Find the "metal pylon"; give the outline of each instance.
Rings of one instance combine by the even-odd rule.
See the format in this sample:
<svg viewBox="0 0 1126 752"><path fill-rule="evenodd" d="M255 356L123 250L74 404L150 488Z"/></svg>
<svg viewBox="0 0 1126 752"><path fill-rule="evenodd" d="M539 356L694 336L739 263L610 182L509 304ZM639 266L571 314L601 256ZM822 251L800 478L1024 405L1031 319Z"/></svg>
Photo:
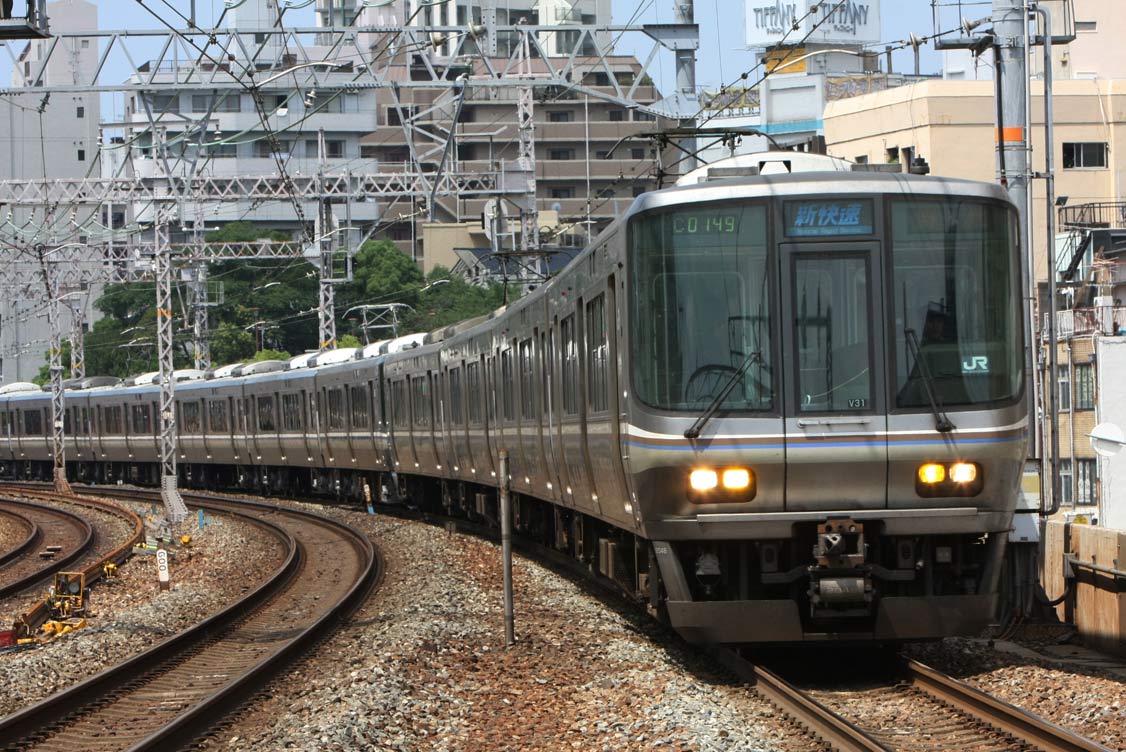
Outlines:
<svg viewBox="0 0 1126 752"><path fill-rule="evenodd" d="M158 352L160 387L159 416L160 424L161 480L161 493L167 519L171 524L176 524L187 518L187 509L178 491L178 482L176 456L177 450L177 429L174 400L175 378L173 340L171 279L171 254L166 217L159 215L154 225L155 252L153 262L156 280Z"/></svg>
<svg viewBox="0 0 1126 752"><path fill-rule="evenodd" d="M208 370L211 366L210 335L208 313L210 305L208 287L208 270L206 262L201 261L194 264L190 272L190 279L194 368L198 370Z"/></svg>
<svg viewBox="0 0 1126 752"><path fill-rule="evenodd" d="M334 239L331 235L332 216L330 203L323 199L320 204L320 223L321 235L319 239L321 260L319 279L319 304L318 308L319 334L319 350L324 351L336 348L335 299L335 282L333 270L333 247Z"/></svg>
<svg viewBox="0 0 1126 752"><path fill-rule="evenodd" d="M534 104L531 64L531 54L529 32L524 32L521 39L520 56L520 78L527 78L527 84L520 87L517 104L519 147L518 161L521 169L527 172L527 206L521 206L521 249L526 252L540 249L537 203Z"/></svg>
<svg viewBox="0 0 1126 752"><path fill-rule="evenodd" d="M84 352L84 333L86 296L75 293L69 300L69 305L72 317L69 339L70 347L70 370L72 379L84 379L86 375Z"/></svg>
<svg viewBox="0 0 1126 752"><path fill-rule="evenodd" d="M63 375L61 337L61 304L57 276L53 270L53 264L43 261L43 271L48 302L48 316L50 332L49 353L49 369L51 389L51 430L54 486L57 492L71 495L72 491L66 477L65 456L65 395L63 387Z"/></svg>

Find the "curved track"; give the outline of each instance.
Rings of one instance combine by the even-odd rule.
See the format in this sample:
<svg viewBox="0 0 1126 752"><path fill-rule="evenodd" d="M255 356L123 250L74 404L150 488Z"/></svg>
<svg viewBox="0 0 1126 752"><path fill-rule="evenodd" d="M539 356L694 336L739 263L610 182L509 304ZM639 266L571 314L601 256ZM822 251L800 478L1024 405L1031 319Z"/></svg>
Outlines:
<svg viewBox="0 0 1126 752"><path fill-rule="evenodd" d="M23 555L30 547L35 545L40 535L40 531L37 525L18 513L4 508L4 504L0 503L0 517L7 519L9 523L26 531L26 537L7 550L0 553L0 568L14 559Z"/></svg>
<svg viewBox="0 0 1126 752"><path fill-rule="evenodd" d="M968 752L1007 752L1011 750L1042 750L1046 752L1110 752L1108 748L985 693L915 661L903 660L896 680L870 689L800 689L767 669L751 663L728 649L713 649L714 656L805 729L813 737L830 748L852 752L933 752L956 749Z"/></svg>
<svg viewBox="0 0 1126 752"><path fill-rule="evenodd" d="M322 636L354 609L382 575L382 559L365 536L352 528L312 513L255 503L211 500L202 503L194 495L190 503L213 511L242 516L283 541L289 551L286 560L267 580L244 599L205 621L166 640L134 658L20 712L0 720L0 747L43 750L72 750L173 749L189 743L291 661L297 653Z"/></svg>
<svg viewBox="0 0 1126 752"><path fill-rule="evenodd" d="M87 520L70 511L19 500L5 498L0 500L0 508L20 517L32 528L32 535L9 560L0 564L0 600L42 584L56 572L71 564L86 552L95 540L94 530ZM41 558L40 553L53 546L59 546L58 552L51 558Z"/></svg>

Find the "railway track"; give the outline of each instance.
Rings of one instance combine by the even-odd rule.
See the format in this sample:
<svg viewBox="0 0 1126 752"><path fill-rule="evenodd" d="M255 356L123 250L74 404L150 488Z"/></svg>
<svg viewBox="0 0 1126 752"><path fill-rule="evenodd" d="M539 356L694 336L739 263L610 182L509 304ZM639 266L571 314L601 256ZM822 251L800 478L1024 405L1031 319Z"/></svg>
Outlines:
<svg viewBox="0 0 1126 752"><path fill-rule="evenodd" d="M56 572L72 564L88 550L95 540L94 529L86 519L71 511L9 498L0 498L0 509L22 520L30 530L28 537L18 548L7 553L0 561L0 600L44 584ZM55 551L50 557L41 556L49 550Z"/></svg>
<svg viewBox="0 0 1126 752"><path fill-rule="evenodd" d="M771 671L727 649L713 649L713 655L825 746L844 752L934 752L956 749L972 752L1023 750L1040 750L1044 752L1111 752L1108 748L985 693L916 661L902 660L896 680L865 689L801 689Z"/></svg>
<svg viewBox="0 0 1126 752"><path fill-rule="evenodd" d="M55 542L64 534L53 531L64 523L56 521L48 527L35 521L40 532L51 531L51 538L43 537L12 562L13 567L20 561L23 569L34 570L19 578L6 567L0 568L0 616L16 616L17 627L26 634L34 631L50 615L46 599L30 600L25 595L41 591L55 572L67 569L83 572L88 585L102 577L104 565L109 562L120 564L129 556L134 546L143 540L144 530L142 520L131 511L99 499L58 494L46 486L3 484L0 489L6 496L0 499L0 506L31 510L47 519L66 519L74 530L81 529L82 542L71 545ZM62 549L45 565L39 563L33 553L50 545L59 545Z"/></svg>
<svg viewBox="0 0 1126 752"><path fill-rule="evenodd" d="M357 605L382 575L382 558L366 537L352 528L312 513L255 503L223 501L192 496L191 503L219 513L240 515L283 542L288 552L282 565L247 597L201 623L171 637L139 655L24 710L0 720L0 747L11 749L66 750L174 749L188 744L285 666L302 650L328 632Z"/></svg>

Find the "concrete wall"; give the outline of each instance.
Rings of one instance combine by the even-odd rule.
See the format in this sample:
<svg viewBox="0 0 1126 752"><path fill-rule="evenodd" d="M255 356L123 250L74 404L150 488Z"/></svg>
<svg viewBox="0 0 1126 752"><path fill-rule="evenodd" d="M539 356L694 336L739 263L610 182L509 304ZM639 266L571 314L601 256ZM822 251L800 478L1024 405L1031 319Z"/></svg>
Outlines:
<svg viewBox="0 0 1126 752"><path fill-rule="evenodd" d="M1111 422L1126 430L1126 364L1126 337L1102 337L1097 340L1098 378L1099 400L1096 419L1098 423ZM1099 462L1102 504L1101 519L1106 526L1126 531L1126 450L1110 458L1101 458Z"/></svg>

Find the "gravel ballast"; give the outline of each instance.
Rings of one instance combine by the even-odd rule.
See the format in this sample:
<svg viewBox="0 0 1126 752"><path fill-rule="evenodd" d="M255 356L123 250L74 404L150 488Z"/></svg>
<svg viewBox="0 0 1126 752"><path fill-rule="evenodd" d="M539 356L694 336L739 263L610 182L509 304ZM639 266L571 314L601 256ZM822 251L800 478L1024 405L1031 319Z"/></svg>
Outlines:
<svg viewBox="0 0 1126 752"><path fill-rule="evenodd" d="M253 524L214 512L203 533L191 529L194 539L190 548L174 550L169 560L173 586L166 593L158 589L155 558L136 554L119 569L119 577L97 584L93 589L87 627L34 650L0 655L0 716L6 715L75 683L144 650L152 644L203 619L242 596L245 589L261 582L281 564L282 544ZM0 617L8 624L17 614L4 612Z"/></svg>
<svg viewBox="0 0 1126 752"><path fill-rule="evenodd" d="M21 544L26 540L30 530L29 526L17 518L5 513L0 513L0 555L5 554Z"/></svg>
<svg viewBox="0 0 1126 752"><path fill-rule="evenodd" d="M514 568L517 646L504 648L500 557L496 545L420 523L330 509L329 513L366 531L383 550L388 567L384 584L341 632L279 679L253 705L202 744L208 749L431 750L772 750L786 748L787 732L771 707L749 689L716 674L672 636L640 614L615 611L574 583L518 556Z"/></svg>

